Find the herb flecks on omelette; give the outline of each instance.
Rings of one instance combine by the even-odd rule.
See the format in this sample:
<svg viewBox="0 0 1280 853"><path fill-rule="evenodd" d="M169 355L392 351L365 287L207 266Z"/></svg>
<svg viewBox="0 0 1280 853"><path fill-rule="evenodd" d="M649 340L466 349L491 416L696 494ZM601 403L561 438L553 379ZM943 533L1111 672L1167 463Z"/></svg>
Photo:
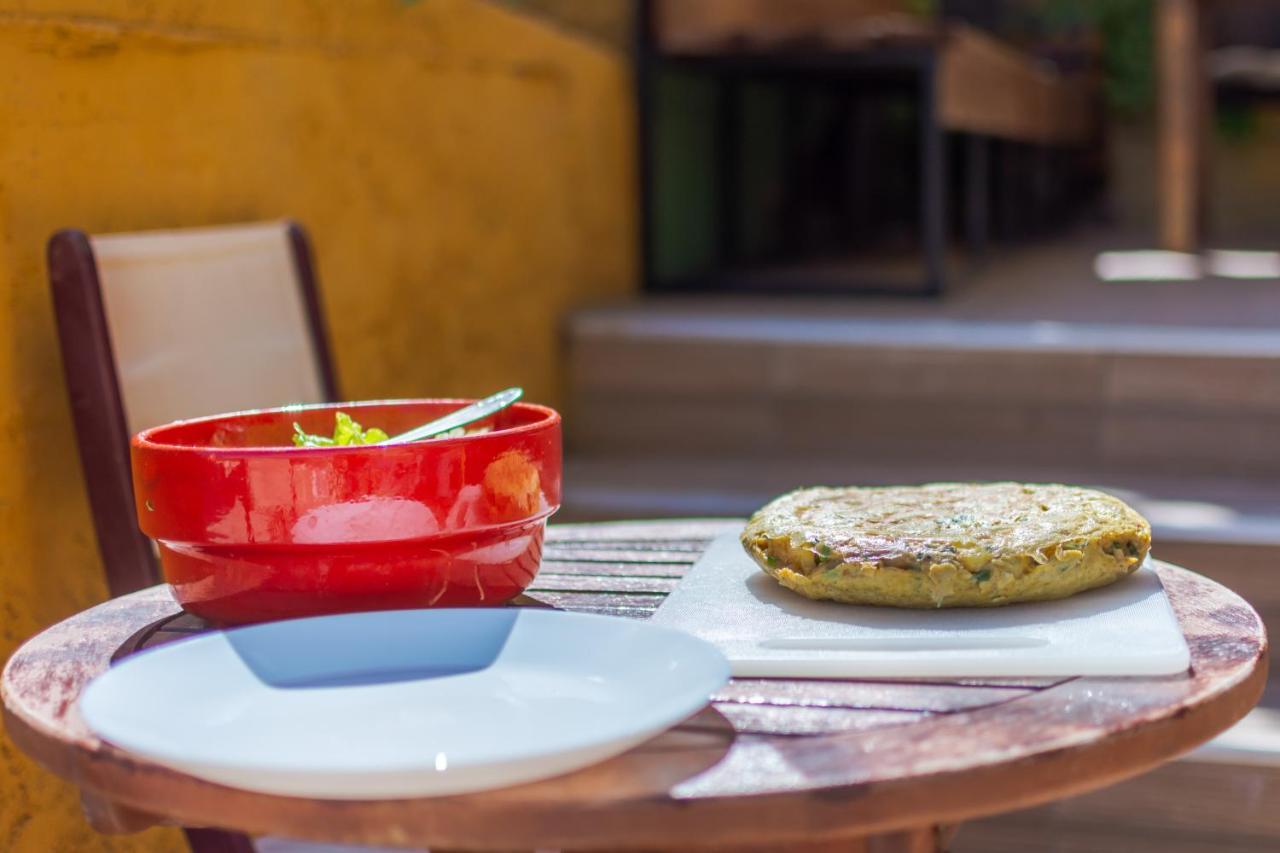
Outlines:
<svg viewBox="0 0 1280 853"><path fill-rule="evenodd" d="M783 586L809 598L864 604L920 608L997 606L1017 602L1056 599L1114 582L1137 569L1151 547L1148 521L1120 500L1095 490L1069 486L1010 483L969 484L941 483L922 486L822 488L801 489L776 499L754 515L741 536L743 545L760 566Z"/></svg>

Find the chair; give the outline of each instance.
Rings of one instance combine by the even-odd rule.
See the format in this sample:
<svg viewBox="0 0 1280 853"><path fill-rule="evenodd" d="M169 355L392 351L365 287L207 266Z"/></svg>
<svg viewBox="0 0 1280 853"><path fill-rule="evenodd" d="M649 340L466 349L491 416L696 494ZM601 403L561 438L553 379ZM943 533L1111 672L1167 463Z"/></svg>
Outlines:
<svg viewBox="0 0 1280 853"><path fill-rule="evenodd" d="M113 597L158 583L159 573L154 550L134 518L128 439L140 429L181 418L283 404L332 401L339 398L306 233L294 222L274 222L220 227L97 236L70 229L56 233L48 243L49 274L71 408L99 549ZM193 853L252 853L254 846L247 836L218 830L186 829Z"/></svg>
<svg viewBox="0 0 1280 853"><path fill-rule="evenodd" d="M75 230L60 231L49 240L48 264L67 387L97 536L112 595L120 595L158 582L154 551L134 520L128 449L130 435L141 429L181 418L294 402L321 402L338 398L306 235L298 224L272 223L92 237Z"/></svg>

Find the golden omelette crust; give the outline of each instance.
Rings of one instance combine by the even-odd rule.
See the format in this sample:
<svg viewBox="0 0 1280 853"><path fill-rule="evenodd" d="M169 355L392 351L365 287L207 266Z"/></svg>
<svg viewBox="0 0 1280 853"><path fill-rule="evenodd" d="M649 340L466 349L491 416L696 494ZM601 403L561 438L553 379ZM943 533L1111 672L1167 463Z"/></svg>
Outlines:
<svg viewBox="0 0 1280 853"><path fill-rule="evenodd" d="M1056 599L1114 582L1138 568L1150 547L1150 527L1146 520L1122 501L1098 491L1071 486L1006 483L973 484L941 483L908 487L804 488L776 499L752 516L741 537L747 552L783 586L809 598L864 604L920 608L994 606L1024 601Z"/></svg>

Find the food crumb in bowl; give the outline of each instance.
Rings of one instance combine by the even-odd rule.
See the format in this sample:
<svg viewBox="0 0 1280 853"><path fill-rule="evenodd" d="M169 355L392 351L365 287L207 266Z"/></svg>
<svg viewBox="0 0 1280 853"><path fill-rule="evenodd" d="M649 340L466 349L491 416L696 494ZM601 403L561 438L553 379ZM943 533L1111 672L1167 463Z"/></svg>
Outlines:
<svg viewBox="0 0 1280 853"><path fill-rule="evenodd" d="M432 440L442 438L448 438L459 437L467 435L481 434L491 432L492 428L487 426L473 428L465 427L457 427L451 430L431 436L426 440Z"/></svg>
<svg viewBox="0 0 1280 853"><path fill-rule="evenodd" d="M335 414L336 423L332 437L306 433L298 422L293 423L294 433L292 437L293 444L298 447L326 447L377 444L388 440L389 436L381 429L374 427L364 430L361 424L355 421L346 413L340 411ZM427 440L458 437L490 432L492 427L486 426L478 427L460 427L431 436Z"/></svg>
<svg viewBox="0 0 1280 853"><path fill-rule="evenodd" d="M330 437L306 433L298 423L294 422L294 434L291 439L296 447L324 447L374 444L388 440L388 435L382 430L375 427L365 430L345 412L336 412L334 434Z"/></svg>

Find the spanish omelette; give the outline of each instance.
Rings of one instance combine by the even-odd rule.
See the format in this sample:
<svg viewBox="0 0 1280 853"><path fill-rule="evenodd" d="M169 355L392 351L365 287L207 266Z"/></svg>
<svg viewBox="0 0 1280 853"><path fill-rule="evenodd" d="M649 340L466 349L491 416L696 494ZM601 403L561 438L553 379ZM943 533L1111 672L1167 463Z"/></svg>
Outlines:
<svg viewBox="0 0 1280 853"><path fill-rule="evenodd" d="M1017 602L1056 599L1112 583L1137 569L1151 547L1149 522L1122 501L1100 491L1066 485L1003 483L939 483L920 486L811 488L791 492L766 505L751 518L741 537L745 549L777 583L805 597L850 603L916 608L1000 606Z"/></svg>

